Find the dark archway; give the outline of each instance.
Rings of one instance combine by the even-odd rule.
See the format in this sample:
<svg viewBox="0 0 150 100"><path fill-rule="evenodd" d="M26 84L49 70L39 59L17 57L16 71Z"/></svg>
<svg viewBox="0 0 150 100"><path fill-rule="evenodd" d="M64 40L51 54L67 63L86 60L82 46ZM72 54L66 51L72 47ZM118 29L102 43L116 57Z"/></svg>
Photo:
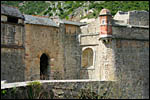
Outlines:
<svg viewBox="0 0 150 100"><path fill-rule="evenodd" d="M49 71L50 73L49 68L49 58L44 52L40 58L40 78L41 80L45 80L49 79L49 73L50 75Z"/></svg>

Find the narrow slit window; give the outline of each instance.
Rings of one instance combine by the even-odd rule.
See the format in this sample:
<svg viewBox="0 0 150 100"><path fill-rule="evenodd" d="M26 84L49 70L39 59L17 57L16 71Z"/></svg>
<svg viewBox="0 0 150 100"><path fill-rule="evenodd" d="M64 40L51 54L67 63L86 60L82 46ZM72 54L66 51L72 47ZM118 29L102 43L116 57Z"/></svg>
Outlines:
<svg viewBox="0 0 150 100"><path fill-rule="evenodd" d="M102 25L105 25L106 24L106 20L104 19L102 19Z"/></svg>

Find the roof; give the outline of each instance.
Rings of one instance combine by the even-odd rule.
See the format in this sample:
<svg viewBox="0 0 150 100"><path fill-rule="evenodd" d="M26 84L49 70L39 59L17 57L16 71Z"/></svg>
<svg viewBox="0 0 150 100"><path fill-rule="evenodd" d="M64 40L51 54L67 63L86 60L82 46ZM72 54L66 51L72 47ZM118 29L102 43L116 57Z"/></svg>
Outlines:
<svg viewBox="0 0 150 100"><path fill-rule="evenodd" d="M82 26L86 25L86 23L77 22L64 20L61 20L60 23L69 24L71 25Z"/></svg>
<svg viewBox="0 0 150 100"><path fill-rule="evenodd" d="M111 15L111 13L107 8L106 10L105 8L101 10L99 14L100 15Z"/></svg>
<svg viewBox="0 0 150 100"><path fill-rule="evenodd" d="M5 5L2 5L1 3L1 14L3 15L15 17L19 18L24 19L23 15L21 13L17 8Z"/></svg>
<svg viewBox="0 0 150 100"><path fill-rule="evenodd" d="M48 18L40 17L29 15L24 15L25 19L25 23L28 24L32 24L43 25L50 26L59 27L55 22Z"/></svg>

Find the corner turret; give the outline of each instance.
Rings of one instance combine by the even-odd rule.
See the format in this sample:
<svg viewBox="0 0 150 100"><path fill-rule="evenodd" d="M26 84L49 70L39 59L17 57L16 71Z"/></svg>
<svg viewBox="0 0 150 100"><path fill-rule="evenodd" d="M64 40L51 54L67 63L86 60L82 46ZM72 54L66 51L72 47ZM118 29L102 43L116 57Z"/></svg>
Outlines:
<svg viewBox="0 0 150 100"><path fill-rule="evenodd" d="M107 42L111 41L112 35L112 16L109 10L107 9L102 9L100 12L99 16L100 20L100 36L99 40L103 40L103 42L109 43Z"/></svg>

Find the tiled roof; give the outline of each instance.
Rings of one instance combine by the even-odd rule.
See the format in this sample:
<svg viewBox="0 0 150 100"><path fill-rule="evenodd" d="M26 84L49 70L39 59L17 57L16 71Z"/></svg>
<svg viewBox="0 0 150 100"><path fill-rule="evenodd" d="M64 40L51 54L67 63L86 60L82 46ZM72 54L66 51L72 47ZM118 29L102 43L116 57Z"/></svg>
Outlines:
<svg viewBox="0 0 150 100"><path fill-rule="evenodd" d="M85 23L77 22L64 20L61 20L60 23L69 24L79 26L83 26L87 24Z"/></svg>
<svg viewBox="0 0 150 100"><path fill-rule="evenodd" d="M1 5L1 14L3 15L16 17L24 19L22 18L24 18L22 14L21 13L17 8L5 5Z"/></svg>
<svg viewBox="0 0 150 100"><path fill-rule="evenodd" d="M50 26L59 27L55 22L48 18L39 17L30 15L24 15L25 19L25 23L28 24L32 24L45 25Z"/></svg>
<svg viewBox="0 0 150 100"><path fill-rule="evenodd" d="M100 15L111 15L111 13L107 8L106 10L105 8L101 10L99 14Z"/></svg>

